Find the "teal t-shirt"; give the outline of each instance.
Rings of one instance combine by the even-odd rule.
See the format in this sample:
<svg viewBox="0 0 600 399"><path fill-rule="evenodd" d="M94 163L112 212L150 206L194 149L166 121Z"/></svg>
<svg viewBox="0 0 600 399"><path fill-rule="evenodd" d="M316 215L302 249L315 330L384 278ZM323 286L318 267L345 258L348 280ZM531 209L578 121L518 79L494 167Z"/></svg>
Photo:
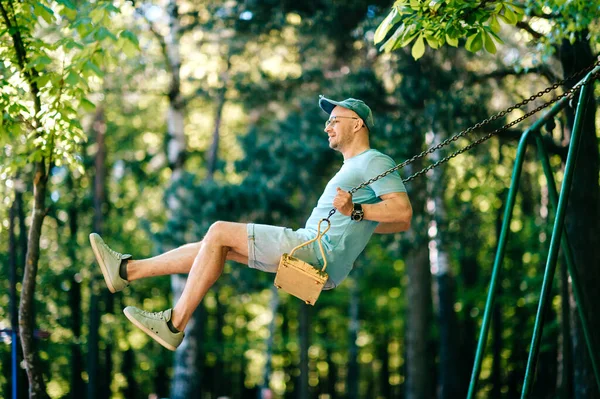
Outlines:
<svg viewBox="0 0 600 399"><path fill-rule="evenodd" d="M328 264L326 271L337 287L347 277L351 270L354 262L365 247L379 222L365 220L358 222L354 221L349 217L336 212L331 218L331 227L323 239ZM318 223L321 219L326 218L333 207L333 200L337 194L337 187L347 191L376 176L388 170L396 165L392 158L374 149L370 149L344 161L343 165L337 173L328 183L315 208L307 221L303 232L312 237L316 235ZM380 196L395 192L407 192L398 172L394 172L354 193L352 199L353 203L370 204L381 202ZM320 230L325 229L327 223L323 223Z"/></svg>

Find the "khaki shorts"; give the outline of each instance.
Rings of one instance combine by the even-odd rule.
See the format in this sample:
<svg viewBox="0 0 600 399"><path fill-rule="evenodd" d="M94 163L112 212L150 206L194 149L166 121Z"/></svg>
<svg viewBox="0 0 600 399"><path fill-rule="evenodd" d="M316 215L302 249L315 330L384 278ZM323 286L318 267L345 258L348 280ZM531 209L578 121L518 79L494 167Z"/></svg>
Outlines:
<svg viewBox="0 0 600 399"><path fill-rule="evenodd" d="M259 270L272 273L276 273L278 268L281 256L285 253L289 254L293 248L313 238L300 233L289 228L251 223L247 224L248 246L248 263L249 267ZM323 261L319 252L317 241L296 250L293 256L306 262L318 268L323 267ZM324 289L331 289L336 286L330 278L325 284Z"/></svg>

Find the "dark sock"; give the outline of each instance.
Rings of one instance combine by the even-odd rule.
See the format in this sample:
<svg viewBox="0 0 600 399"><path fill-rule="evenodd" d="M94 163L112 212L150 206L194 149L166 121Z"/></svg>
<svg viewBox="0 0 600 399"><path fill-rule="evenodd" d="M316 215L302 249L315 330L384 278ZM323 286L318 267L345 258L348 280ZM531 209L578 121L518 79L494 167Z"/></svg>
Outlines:
<svg viewBox="0 0 600 399"><path fill-rule="evenodd" d="M168 320L167 323L167 325L171 332L176 334L177 333L181 332L173 325L172 320Z"/></svg>
<svg viewBox="0 0 600 399"><path fill-rule="evenodd" d="M122 279L127 280L127 262L129 262L125 259L124 258L121 262L119 271L119 275Z"/></svg>

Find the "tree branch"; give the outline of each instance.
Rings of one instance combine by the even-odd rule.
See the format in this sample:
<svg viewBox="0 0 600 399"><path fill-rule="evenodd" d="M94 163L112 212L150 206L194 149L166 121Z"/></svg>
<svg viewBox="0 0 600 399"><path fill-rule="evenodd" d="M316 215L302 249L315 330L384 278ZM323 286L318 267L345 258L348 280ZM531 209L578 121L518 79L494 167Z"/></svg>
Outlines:
<svg viewBox="0 0 600 399"><path fill-rule="evenodd" d="M517 22L516 26L526 31L532 35L535 39L540 39L544 37L544 35L534 30L528 23L523 21L518 21L520 22Z"/></svg>
<svg viewBox="0 0 600 399"><path fill-rule="evenodd" d="M148 18L144 12L139 8L135 8L135 12L143 18L147 22L150 32L155 36L159 43L161 48L161 51L165 60L166 67L169 73L171 73L171 66L169 62L168 52L166 42L164 36L159 33L154 26L154 25Z"/></svg>
<svg viewBox="0 0 600 399"><path fill-rule="evenodd" d="M545 65L540 66L526 69L518 70L511 69L509 68L505 69L501 69L491 72L487 74L479 75L472 78L471 82L479 82L488 79L501 79L508 76L523 76L529 74L538 74L544 76L550 82L554 82L559 80L557 76Z"/></svg>

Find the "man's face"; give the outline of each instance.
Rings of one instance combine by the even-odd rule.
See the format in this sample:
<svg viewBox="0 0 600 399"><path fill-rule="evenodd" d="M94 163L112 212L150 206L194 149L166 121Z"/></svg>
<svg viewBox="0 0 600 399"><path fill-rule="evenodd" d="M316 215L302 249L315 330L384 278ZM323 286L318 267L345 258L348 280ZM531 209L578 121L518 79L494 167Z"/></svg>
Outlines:
<svg viewBox="0 0 600 399"><path fill-rule="evenodd" d="M354 111L338 106L336 106L330 114L329 122L324 130L328 135L329 144L330 148L341 152L345 146L350 142L354 136L354 128L360 118L358 116Z"/></svg>

